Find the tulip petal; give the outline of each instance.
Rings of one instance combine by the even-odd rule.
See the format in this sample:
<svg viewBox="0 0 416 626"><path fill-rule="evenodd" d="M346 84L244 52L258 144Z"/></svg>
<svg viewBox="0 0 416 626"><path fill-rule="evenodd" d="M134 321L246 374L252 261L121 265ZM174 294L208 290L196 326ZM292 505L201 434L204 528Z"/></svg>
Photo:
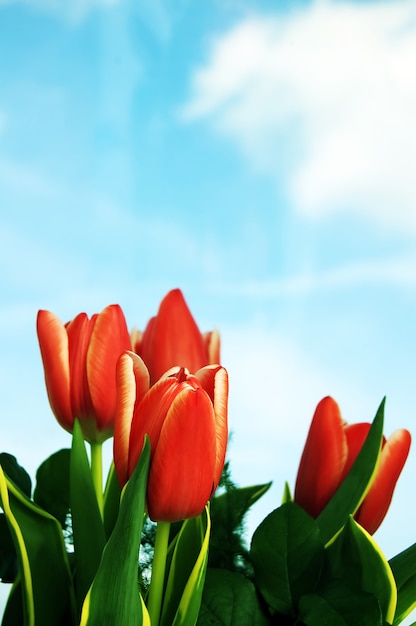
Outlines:
<svg viewBox="0 0 416 626"><path fill-rule="evenodd" d="M121 353L127 350L131 350L131 341L124 315L119 305L109 305L97 316L89 344L86 360L86 367L89 390L96 417L99 430L112 430L116 407L116 364Z"/></svg>
<svg viewBox="0 0 416 626"><path fill-rule="evenodd" d="M202 336L180 290L174 289L168 293L162 301L157 316L151 320L143 334L140 354L151 372L151 379L152 383L159 379L165 371L176 365L185 366L193 373L207 363L207 357Z"/></svg>
<svg viewBox="0 0 416 626"><path fill-rule="evenodd" d="M220 364L220 335L217 329L212 330L214 331L203 333L202 337L208 357L207 364Z"/></svg>
<svg viewBox="0 0 416 626"><path fill-rule="evenodd" d="M315 411L302 455L298 471L295 488L294 501L313 517L317 517L337 489L347 457L347 444L340 410L336 402L329 395L319 402Z"/></svg>
<svg viewBox="0 0 416 626"><path fill-rule="evenodd" d="M357 423L353 424L344 425L344 430L346 437L348 452L347 460L346 460L341 477L340 482L342 482L351 468L362 447L370 429L371 425L370 423Z"/></svg>
<svg viewBox="0 0 416 626"><path fill-rule="evenodd" d="M404 429L399 429L393 433L382 448L379 465L374 481L364 501L355 516L356 521L362 526L371 534L375 532L383 521L391 502L395 486L401 472L405 463L409 452L411 441L410 433Z"/></svg>
<svg viewBox="0 0 416 626"><path fill-rule="evenodd" d="M160 434L164 420L173 400L185 386L190 386L186 383L178 383L176 376L171 376L160 379L156 384L152 386L139 403L136 403L130 432L129 455L129 462L128 467L129 475L131 475L138 461L143 446L145 433L149 436L151 451L152 455L157 446Z"/></svg>
<svg viewBox="0 0 416 626"><path fill-rule="evenodd" d="M129 477L128 470L129 446L131 426L134 413L134 408L138 402L140 402L149 387L149 373L142 359L131 352L125 352L120 357L117 363L116 372L117 399L116 406L116 416L114 426L114 431L113 452L115 468L120 485L124 486Z"/></svg>
<svg viewBox="0 0 416 626"><path fill-rule="evenodd" d="M68 336L70 375L71 399L71 404L74 417L81 418L83 435L89 440L94 437L96 430L96 421L88 385L86 366L86 357L91 336L97 317L96 315L89 319L85 313L80 313L70 322L66 325L66 329Z"/></svg>
<svg viewBox="0 0 416 626"><path fill-rule="evenodd" d="M216 442L216 459L214 475L214 485L213 490L215 491L221 477L224 464L228 439L228 373L224 367L212 365L200 369L195 375L209 396L213 404L215 420Z"/></svg>
<svg viewBox="0 0 416 626"><path fill-rule="evenodd" d="M173 401L165 419L151 465L148 486L148 508L150 517L156 521L174 521L197 516L202 512L211 495L216 452L216 438L213 406L207 393L201 388L182 389Z"/></svg>
<svg viewBox="0 0 416 626"><path fill-rule="evenodd" d="M71 433L73 425L73 417L70 398L70 374L68 350L68 336L64 326L57 316L47 310L39 310L37 318L37 331L42 359L44 367L46 387L51 408L61 426Z"/></svg>

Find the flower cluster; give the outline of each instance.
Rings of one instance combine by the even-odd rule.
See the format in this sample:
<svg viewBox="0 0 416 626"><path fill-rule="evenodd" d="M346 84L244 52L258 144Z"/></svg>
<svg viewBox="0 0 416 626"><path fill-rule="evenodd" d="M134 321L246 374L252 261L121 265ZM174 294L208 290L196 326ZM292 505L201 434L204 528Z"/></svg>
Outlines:
<svg viewBox="0 0 416 626"><path fill-rule="evenodd" d="M293 497L287 484L282 499L255 530L248 550L245 545L243 520L250 507L267 492L271 483L240 488L231 481L226 455L228 435L228 374L220 360L220 337L217 329L202 334L179 288L169 292L143 331L128 329L123 310L114 303L90 318L83 312L66 324L50 311L40 310L36 321L49 404L59 424L71 434L71 448L58 451L39 467L33 494L30 477L11 454L0 453L0 579L14 583L1 626L78 626L110 624L149 626L192 626L258 624L334 624L398 625L416 606L416 544L388 561L372 537L386 516L397 481L410 452L411 436L404 428L384 437L384 399L372 423L346 424L336 401L328 395L316 407L301 457ZM103 442L113 437L113 460L103 489L101 452ZM150 544L150 574L146 580L142 556Z"/></svg>

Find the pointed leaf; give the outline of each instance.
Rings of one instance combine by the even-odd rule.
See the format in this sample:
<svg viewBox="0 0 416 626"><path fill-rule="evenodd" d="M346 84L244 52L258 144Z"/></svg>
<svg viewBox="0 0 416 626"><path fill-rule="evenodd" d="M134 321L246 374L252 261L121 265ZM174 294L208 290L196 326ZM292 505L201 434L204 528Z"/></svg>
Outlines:
<svg viewBox="0 0 416 626"><path fill-rule="evenodd" d="M34 626L40 624L47 626L65 625L71 623L74 608L72 582L60 525L55 519L32 502L10 481L6 478L0 466L0 501L8 523L18 556L23 596L23 608L24 626ZM15 614L15 609L8 611L9 618ZM2 622L5 626L14 622Z"/></svg>
<svg viewBox="0 0 416 626"><path fill-rule="evenodd" d="M401 623L406 616L416 607L416 543L392 558L389 562L391 568L396 582L397 588L398 598L394 622L395 626Z"/></svg>
<svg viewBox="0 0 416 626"><path fill-rule="evenodd" d="M185 520L179 532L174 539L174 545L168 575L160 625L162 626L190 626L195 624L199 613L201 602L207 564L210 529L210 516L207 506L202 514L198 517Z"/></svg>
<svg viewBox="0 0 416 626"><path fill-rule="evenodd" d="M34 493L34 499L37 504L56 518L61 524L64 529L66 526L67 516L70 508L69 485L69 475L70 453L70 449L63 449L53 454L40 465L36 474L36 487Z"/></svg>
<svg viewBox="0 0 416 626"><path fill-rule="evenodd" d="M150 446L147 438L138 463L130 479L123 489L117 521L113 531L104 549L101 562L95 578L85 600L82 611L80 626L113 626L119 624L123 626L151 626L147 611L139 592L138 581L138 559L144 515L145 499L150 453Z"/></svg>
<svg viewBox="0 0 416 626"><path fill-rule="evenodd" d="M327 564L319 588L325 587L326 582L340 579L353 590L372 594L376 599L380 607L384 623L392 624L395 612L397 600L397 593L395 581L390 567L382 552L372 537L350 516L348 523L327 550Z"/></svg>
<svg viewBox="0 0 416 626"><path fill-rule="evenodd" d="M31 494L31 478L24 468L18 464L16 457L7 453L0 453L0 464L4 472L7 476L24 494L30 498Z"/></svg>
<svg viewBox="0 0 416 626"><path fill-rule="evenodd" d="M267 626L270 622L259 602L259 598L253 583L243 575L225 570L208 568L204 588L201 607L196 626Z"/></svg>
<svg viewBox="0 0 416 626"><path fill-rule="evenodd" d="M77 600L80 608L97 571L105 543L105 533L94 488L88 459L81 429L77 419L74 424L70 464L70 495L74 548Z"/></svg>
<svg viewBox="0 0 416 626"><path fill-rule="evenodd" d="M252 539L251 554L255 575L255 583L272 611L293 617L296 613L297 604L301 595L315 591L324 559L324 546L320 536L319 529L314 520L300 507L296 503L288 502L269 514L256 530Z"/></svg>
<svg viewBox="0 0 416 626"><path fill-rule="evenodd" d="M121 490L115 470L114 462L112 463L109 470L104 495L104 524L106 539L110 536L116 522L119 509Z"/></svg>
<svg viewBox="0 0 416 626"><path fill-rule="evenodd" d="M309 594L302 597L299 602L301 623L307 626L384 626L380 608L374 596L363 592L358 592L349 588L341 581L337 581L320 593Z"/></svg>

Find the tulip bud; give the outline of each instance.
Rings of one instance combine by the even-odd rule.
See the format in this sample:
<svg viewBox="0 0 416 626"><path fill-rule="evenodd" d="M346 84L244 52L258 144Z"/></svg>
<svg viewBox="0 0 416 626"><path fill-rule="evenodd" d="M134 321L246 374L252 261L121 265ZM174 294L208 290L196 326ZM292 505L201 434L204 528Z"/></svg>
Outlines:
<svg viewBox="0 0 416 626"><path fill-rule="evenodd" d="M330 397L325 397L318 405L314 414L299 466L296 482L294 500L313 517L317 517L329 501L345 478L363 445L370 428L370 423L347 424L343 421L338 404ZM389 439L383 438L379 463L368 493L354 517L370 534L374 533L383 521L390 504L396 483L408 456L411 440L410 433L404 429L398 429Z"/></svg>
<svg viewBox="0 0 416 626"><path fill-rule="evenodd" d="M95 314L89 319L85 313L81 313L65 325L53 313L43 310L39 311L37 319L37 331L45 375L45 379L49 401L57 420L67 431L72 432L74 419L78 418L85 439L90 442L102 442L113 434L116 406L116 384L115 377L117 360L122 352L132 347L123 312L118 305L109 305L99 314Z"/></svg>
<svg viewBox="0 0 416 626"><path fill-rule="evenodd" d="M149 516L155 521L176 521L199 515L214 492L220 479L224 463L228 433L227 412L228 390L228 378L226 370L220 366L209 366L201 369L193 375L183 368L173 368L145 392L144 365L138 356L130 352L121 356L117 368L118 394L117 413L114 443L114 454L116 473L122 486L132 473L140 455L146 433L150 439L151 457L148 482L147 501Z"/></svg>

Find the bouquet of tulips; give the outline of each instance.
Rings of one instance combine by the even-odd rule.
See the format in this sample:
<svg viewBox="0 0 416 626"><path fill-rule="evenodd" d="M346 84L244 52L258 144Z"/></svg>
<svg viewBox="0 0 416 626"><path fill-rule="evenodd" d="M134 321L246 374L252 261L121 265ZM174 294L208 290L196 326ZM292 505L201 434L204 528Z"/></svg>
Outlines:
<svg viewBox="0 0 416 626"><path fill-rule="evenodd" d="M50 406L59 424L71 434L71 447L57 452L43 462L36 473L36 486L15 457L5 451L0 457L0 579L12 584L1 626L265 626L269 624L320 626L379 626L400 624L416 605L416 543L388 562L372 536L388 511L396 483L410 451L410 434L402 428L387 439L383 436L384 400L371 423L346 425L335 401L327 396L317 406L303 450L293 495L289 485L282 485L282 502L259 524L247 546L244 534L244 515L268 489L271 484L237 487L232 480L226 454L228 435L228 375L220 360L220 339L216 330L202 335L179 289L169 292L142 334L134 329L130 334L121 307L112 304L90 319L83 312L64 325L51 311L38 312L37 330ZM107 477L103 476L102 443L113 436L113 459Z"/></svg>

